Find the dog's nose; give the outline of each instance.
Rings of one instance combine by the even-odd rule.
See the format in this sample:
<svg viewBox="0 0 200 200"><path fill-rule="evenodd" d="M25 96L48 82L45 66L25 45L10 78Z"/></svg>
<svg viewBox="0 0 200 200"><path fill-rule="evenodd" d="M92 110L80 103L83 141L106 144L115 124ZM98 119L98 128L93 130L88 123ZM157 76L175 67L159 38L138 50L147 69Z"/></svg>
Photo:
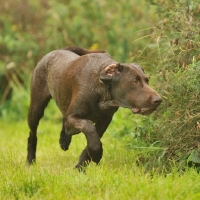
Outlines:
<svg viewBox="0 0 200 200"><path fill-rule="evenodd" d="M162 98L159 96L154 96L152 100L152 104L154 104L156 106L160 105L162 101Z"/></svg>

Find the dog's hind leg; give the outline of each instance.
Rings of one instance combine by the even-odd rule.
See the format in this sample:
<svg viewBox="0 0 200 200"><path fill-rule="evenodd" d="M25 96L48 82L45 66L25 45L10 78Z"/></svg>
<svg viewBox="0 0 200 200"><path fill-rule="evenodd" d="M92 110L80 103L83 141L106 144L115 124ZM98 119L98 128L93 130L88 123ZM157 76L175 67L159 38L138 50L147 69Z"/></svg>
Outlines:
<svg viewBox="0 0 200 200"><path fill-rule="evenodd" d="M61 130L60 134L60 138L59 140L60 146L64 151L68 150L69 146L70 145L72 136L67 134L66 135L65 126L65 119L63 118L62 130Z"/></svg>
<svg viewBox="0 0 200 200"><path fill-rule="evenodd" d="M28 123L30 130L29 136L28 139L28 145L27 149L28 153L27 156L27 160L29 164L35 162L36 156L37 136L37 129L39 122L39 121L43 116L45 107L46 107L51 98L49 91L47 86L46 79L44 76L43 71L36 69L34 74L33 74L31 86L31 99L28 116Z"/></svg>
<svg viewBox="0 0 200 200"><path fill-rule="evenodd" d="M109 116L108 116L96 122L95 127L98 134L100 138L101 138L106 130L112 119L112 117L113 115ZM79 162L78 163L75 167L76 168L80 171L84 170L82 169L84 168L90 163L91 159L88 153L87 145L86 147L82 152L79 158Z"/></svg>

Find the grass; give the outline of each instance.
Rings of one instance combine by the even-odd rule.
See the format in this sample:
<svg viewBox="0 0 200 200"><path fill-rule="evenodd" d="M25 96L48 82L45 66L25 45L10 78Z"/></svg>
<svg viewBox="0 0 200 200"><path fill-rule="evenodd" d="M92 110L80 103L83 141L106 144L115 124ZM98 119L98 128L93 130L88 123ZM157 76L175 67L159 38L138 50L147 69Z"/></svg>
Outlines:
<svg viewBox="0 0 200 200"><path fill-rule="evenodd" d="M112 200L125 199L130 200L156 199L161 200L170 199L189 199L191 200L200 198L200 176L195 170L191 169L182 174L175 171L167 175L155 174L145 172L142 166L137 166L135 153L125 148L126 143L125 139L113 137L112 131L116 131L116 117L112 123L102 140L104 147L104 155L101 163L98 167L93 163L86 169L86 174L80 173L74 168L80 154L86 143L83 133L75 136L74 135L70 149L66 152L62 151L58 145L59 133L61 127L60 123L55 122L48 120L42 120L39 127L38 138L37 164L30 167L25 164L26 154L26 149L28 133L28 129L26 121L22 121L9 123L9 121L1 121L0 130L0 149L1 153L0 158L0 199L12 200L13 199L29 199L36 200L40 199L57 200L63 199L74 200ZM131 123L128 118L124 123ZM121 124L123 128L122 120Z"/></svg>

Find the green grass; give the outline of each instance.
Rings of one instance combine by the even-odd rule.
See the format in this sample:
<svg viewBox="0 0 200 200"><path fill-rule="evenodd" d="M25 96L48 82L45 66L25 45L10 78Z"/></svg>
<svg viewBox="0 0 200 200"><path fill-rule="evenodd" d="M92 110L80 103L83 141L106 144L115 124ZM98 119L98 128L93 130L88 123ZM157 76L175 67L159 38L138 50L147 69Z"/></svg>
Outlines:
<svg viewBox="0 0 200 200"><path fill-rule="evenodd" d="M101 200L122 200L162 199L189 199L191 200L200 198L200 176L195 170L191 169L182 174L175 172L175 171L167 175L147 173L142 167L136 165L136 157L134 151L127 150L125 147L125 139L114 137L112 133L116 128L116 120L114 120L107 132L102 139L104 146L104 155L101 163L98 167L93 163L86 169L86 174L77 172L74 167L82 150L86 143L85 139L83 134L75 135L69 150L65 152L60 149L58 142L61 124L52 120L42 120L39 127L38 138L37 164L30 167L25 164L26 156L26 149L28 133L28 129L26 121L15 122L1 121L0 130L0 199L12 200L13 199L31 199L35 200L42 199L55 200L59 199L76 200ZM128 118L126 123L131 123Z"/></svg>

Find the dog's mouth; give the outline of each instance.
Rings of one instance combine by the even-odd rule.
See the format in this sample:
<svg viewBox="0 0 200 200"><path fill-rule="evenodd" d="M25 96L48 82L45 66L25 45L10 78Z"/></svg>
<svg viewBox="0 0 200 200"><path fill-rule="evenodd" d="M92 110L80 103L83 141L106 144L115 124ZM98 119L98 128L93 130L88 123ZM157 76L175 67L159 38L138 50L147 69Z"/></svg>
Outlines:
<svg viewBox="0 0 200 200"><path fill-rule="evenodd" d="M144 108L138 109L140 108L133 107L132 109L131 107L131 111L135 114L148 115L152 113L152 112L156 110L156 108Z"/></svg>
<svg viewBox="0 0 200 200"><path fill-rule="evenodd" d="M153 107L147 108L149 107L140 108L136 107L132 107L128 105L124 104L120 102L119 104L119 101L117 105L122 107L131 109L132 113L137 114L145 115L149 115L156 110L157 107Z"/></svg>

